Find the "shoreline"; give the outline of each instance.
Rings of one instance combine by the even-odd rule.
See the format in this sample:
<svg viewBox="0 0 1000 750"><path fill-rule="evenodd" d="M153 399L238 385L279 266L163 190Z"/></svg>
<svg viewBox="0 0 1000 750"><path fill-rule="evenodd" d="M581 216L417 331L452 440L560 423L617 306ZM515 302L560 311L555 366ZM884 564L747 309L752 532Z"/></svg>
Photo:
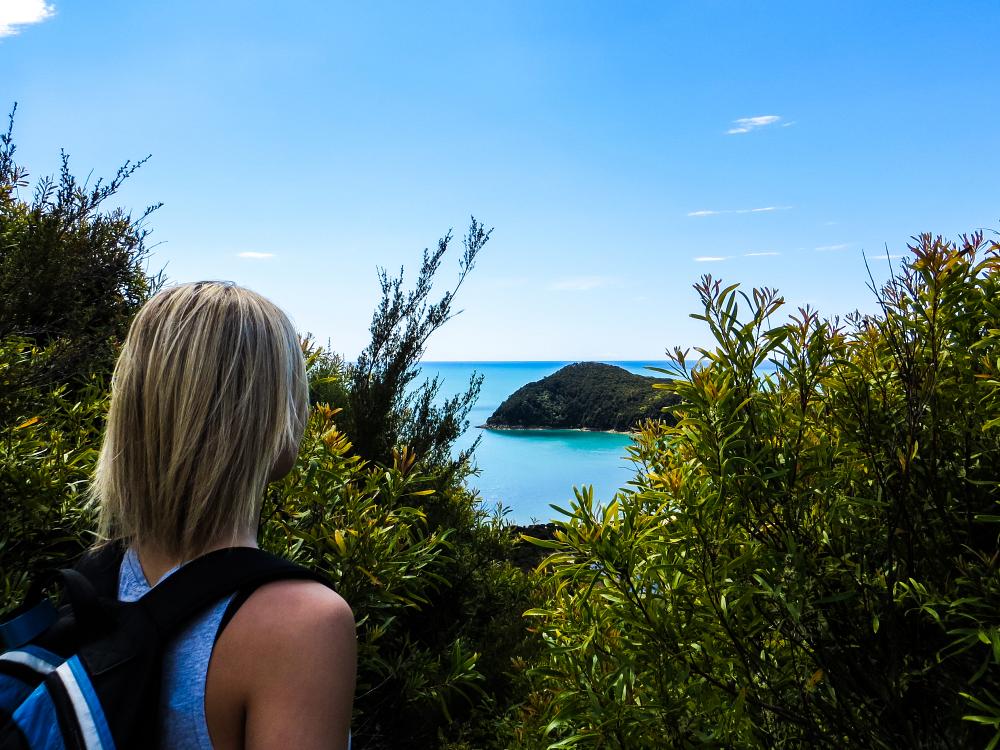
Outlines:
<svg viewBox="0 0 1000 750"><path fill-rule="evenodd" d="M582 427L575 428L559 427L537 426L526 427L524 426L500 425L490 425L485 424L474 426L479 429L502 431L565 431L588 432L596 432L610 434L633 435L638 430L603 430L594 428Z"/></svg>

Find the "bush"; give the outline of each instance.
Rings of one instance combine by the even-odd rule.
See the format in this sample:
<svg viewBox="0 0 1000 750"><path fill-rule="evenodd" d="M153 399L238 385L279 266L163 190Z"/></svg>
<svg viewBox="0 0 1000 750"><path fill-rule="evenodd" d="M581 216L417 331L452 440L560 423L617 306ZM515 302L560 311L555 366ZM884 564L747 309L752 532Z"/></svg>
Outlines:
<svg viewBox="0 0 1000 750"><path fill-rule="evenodd" d="M302 341L309 387L309 398L311 407L322 403L342 413L349 405L349 393L347 389L350 367L343 357L330 349L329 345L325 348L315 345L311 335L307 335Z"/></svg>
<svg viewBox="0 0 1000 750"><path fill-rule="evenodd" d="M119 208L106 211L103 205L116 194L122 185L146 160L124 164L108 182L98 179L92 187L79 183L69 170L69 157L63 152L59 178L44 177L36 183L31 202L20 199L19 191L27 187L28 172L16 163L12 111L7 132L0 135L0 339L24 340L45 350L45 357L34 358L32 368L19 367L15 379L7 372L0 395L0 423L6 423L27 406L19 400L34 388L86 388L92 374L108 375L134 314L162 282L162 275L148 276L145 269L147 258L145 220L160 204L152 205L136 218Z"/></svg>
<svg viewBox="0 0 1000 750"><path fill-rule="evenodd" d="M70 175L68 157L63 153L60 177L40 179L29 203L18 196L27 185L27 172L14 161L13 112L6 133L0 134L0 426L0 495L3 499L4 524L0 528L0 609L15 603L23 594L30 571L69 559L91 542L92 513L80 505L95 459L107 401L106 385L118 342L123 339L133 315L161 281L144 273L146 257L144 220L156 207L150 207L137 220L121 210L104 211L103 205L142 163L122 166L108 183L98 180L91 189Z"/></svg>
<svg viewBox="0 0 1000 750"><path fill-rule="evenodd" d="M20 385L19 410L10 414L0 439L0 495L3 499L3 522L0 526L0 612L16 603L26 594L30 572L72 559L93 541L94 515L83 503L85 489L95 462L107 401L107 394L102 382L97 378L71 395L65 386L23 389L24 378L47 368L51 352L26 341L9 338L0 340L0 388L7 390L12 381Z"/></svg>
<svg viewBox="0 0 1000 750"><path fill-rule="evenodd" d="M363 462L334 423L335 411L321 404L313 411L296 468L272 494L265 512L261 538L263 547L327 574L352 606L358 618L359 653L358 688L352 729L357 747L435 746L450 733L484 732L477 724L495 722L497 708L488 699L498 691L494 683L509 663L498 663L494 655L515 648L524 629L519 616L525 596L523 578L506 566L496 564L475 581L448 579L447 574L462 566L462 559L475 553L457 540L458 529L432 530L419 504L433 494L432 478L421 470L411 450L398 450L390 467ZM473 722L466 721L476 706L483 714Z"/></svg>
<svg viewBox="0 0 1000 750"><path fill-rule="evenodd" d="M466 414L478 395L481 377L474 377L465 393L442 399L438 378L414 386L427 338L453 315L450 304L490 233L473 219L465 243L458 283L436 303L427 303L435 274L450 243L450 234L439 241L436 254L425 252L415 288L407 292L402 289L403 272L391 280L381 271L383 297L373 314L371 342L354 365L306 341L310 398L322 420L311 428L296 470L308 472L273 497L274 516L264 532L277 553L294 556L328 574L358 613L361 646L355 736L357 747L376 748L412 744L424 747L505 747L509 735L503 714L525 691L523 671L514 666L533 649L521 613L533 603L534 577L509 563L513 541L503 517L487 513L464 481L471 471L472 448L453 456L453 443L467 426Z"/></svg>
<svg viewBox="0 0 1000 750"><path fill-rule="evenodd" d="M426 603L432 591L444 584L434 566L447 551L446 535L428 531L424 514L413 502L426 491L427 477L416 470L409 451L398 452L392 467L371 466L352 453L352 446L333 424L334 411L322 404L313 410L297 463L265 509L261 538L263 547L327 574L358 615L359 649L359 696L353 729L362 743L382 735L383 709L388 701L396 700L396 710L421 712L437 701L446 706L452 692L472 691L481 676L475 670L476 655L463 652L461 642L455 642L451 660L447 662L412 643L399 618L409 609Z"/></svg>
<svg viewBox="0 0 1000 750"><path fill-rule="evenodd" d="M474 374L465 392L439 402L440 381L436 376L412 388L429 337L457 313L451 312L454 298L492 232L472 217L468 232L463 240L464 249L459 264L459 277L454 287L433 304L428 302L435 276L452 240L450 232L440 239L435 252L424 249L420 271L412 291L403 290L404 270L391 279L383 269L378 270L382 296L373 315L370 327L371 341L349 369L349 399L342 421L359 455L366 459L386 463L398 445L408 445L424 462L441 468L445 484L464 478L470 470L469 463L478 441L455 458L450 453L452 445L468 426L466 417L478 396L483 377Z"/></svg>
<svg viewBox="0 0 1000 750"><path fill-rule="evenodd" d="M537 689L554 693L530 716L559 747L938 748L994 747L1000 737L1000 580L997 568L997 493L1000 444L997 377L1000 354L1000 246L974 234L956 245L925 234L915 239L909 264L877 292L880 314L823 320L813 310L801 309L783 325L769 326L784 301L773 290L757 289L750 295L705 276L696 288L716 344L695 368L676 350L670 390L682 398L676 427L647 422L632 450L641 467L631 487L602 508L584 490L561 525L547 563L554 599L533 612L549 651L536 674Z"/></svg>

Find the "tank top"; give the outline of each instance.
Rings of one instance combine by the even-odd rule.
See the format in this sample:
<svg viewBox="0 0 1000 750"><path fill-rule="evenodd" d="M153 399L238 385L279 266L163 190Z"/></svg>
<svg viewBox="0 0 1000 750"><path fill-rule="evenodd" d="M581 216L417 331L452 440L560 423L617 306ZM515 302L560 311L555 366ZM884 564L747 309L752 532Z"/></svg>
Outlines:
<svg viewBox="0 0 1000 750"><path fill-rule="evenodd" d="M205 689L209 661L221 620L232 595L221 600L194 618L168 645L164 656L160 695L159 726L160 747L164 750L212 750L205 712ZM119 573L118 600L128 602L136 601L151 589L134 550L129 548L124 555ZM164 574L161 581L181 567L177 566Z"/></svg>

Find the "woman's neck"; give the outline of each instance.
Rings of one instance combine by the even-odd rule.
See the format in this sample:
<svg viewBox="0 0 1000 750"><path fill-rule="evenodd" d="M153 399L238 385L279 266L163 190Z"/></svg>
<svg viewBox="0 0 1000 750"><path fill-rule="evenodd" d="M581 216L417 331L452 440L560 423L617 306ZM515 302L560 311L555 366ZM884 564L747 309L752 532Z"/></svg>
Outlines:
<svg viewBox="0 0 1000 750"><path fill-rule="evenodd" d="M135 549L143 573L148 583L152 588L168 571L189 560L166 553L152 545L136 544ZM235 542L228 540L212 544L205 548L201 554L206 554L215 550L233 547L258 547L255 536L248 533L237 538Z"/></svg>

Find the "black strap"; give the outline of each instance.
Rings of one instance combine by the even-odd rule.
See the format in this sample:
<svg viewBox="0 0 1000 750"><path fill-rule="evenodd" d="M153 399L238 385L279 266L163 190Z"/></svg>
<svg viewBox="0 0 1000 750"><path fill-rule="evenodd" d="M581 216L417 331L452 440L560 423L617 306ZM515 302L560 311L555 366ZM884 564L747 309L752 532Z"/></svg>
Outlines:
<svg viewBox="0 0 1000 750"><path fill-rule="evenodd" d="M183 627L186 622L213 603L234 592L249 592L266 583L279 580L296 579L317 581L332 588L330 582L324 577L305 568L255 548L241 547L213 551L188 563L159 583L139 601L163 638L169 638Z"/></svg>
<svg viewBox="0 0 1000 750"><path fill-rule="evenodd" d="M44 681L49 696L54 707L61 738L67 750L86 750L87 746L77 712L65 686L58 673L52 672Z"/></svg>
<svg viewBox="0 0 1000 750"><path fill-rule="evenodd" d="M55 573L62 581L67 592L77 623L87 628L99 628L105 623L107 616L106 610L101 606L96 589L88 578L77 570L69 568L60 569Z"/></svg>
<svg viewBox="0 0 1000 750"><path fill-rule="evenodd" d="M74 568L83 574L91 581L98 596L113 601L117 600L120 568L126 547L123 541L119 540L105 543L87 550L75 564Z"/></svg>
<svg viewBox="0 0 1000 750"><path fill-rule="evenodd" d="M256 588L244 588L235 594L227 606L221 619L215 635L214 644L218 643L219 638L226 627L239 609L254 592Z"/></svg>
<svg viewBox="0 0 1000 750"><path fill-rule="evenodd" d="M60 583L71 607L76 623L86 632L95 632L107 625L109 614L98 598L98 594L91 580L76 569L69 568L43 570L35 579L30 587L23 607L32 606L42 601L44 590L54 583ZM52 619L54 623L55 614Z"/></svg>

